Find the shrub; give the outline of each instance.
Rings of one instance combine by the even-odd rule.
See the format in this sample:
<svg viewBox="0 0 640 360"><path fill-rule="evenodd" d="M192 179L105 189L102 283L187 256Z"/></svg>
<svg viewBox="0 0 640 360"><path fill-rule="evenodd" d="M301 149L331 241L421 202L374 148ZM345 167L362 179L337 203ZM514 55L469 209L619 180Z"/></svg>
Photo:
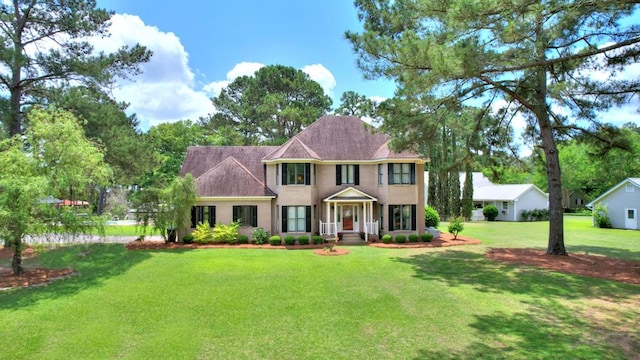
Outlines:
<svg viewBox="0 0 640 360"><path fill-rule="evenodd" d="M425 209L425 226L428 227L434 227L434 228L439 226L440 220L439 214L437 213L436 209L430 206L426 206Z"/></svg>
<svg viewBox="0 0 640 360"><path fill-rule="evenodd" d="M420 237L423 242L431 242L433 238L433 234L429 233L422 233Z"/></svg>
<svg viewBox="0 0 640 360"><path fill-rule="evenodd" d="M395 242L399 244L407 242L406 241L406 236L402 234L399 234L395 236Z"/></svg>
<svg viewBox="0 0 640 360"><path fill-rule="evenodd" d="M201 222L196 225L196 229L192 233L193 237L193 241L198 244L207 244L213 241L213 234L209 226L208 222Z"/></svg>
<svg viewBox="0 0 640 360"><path fill-rule="evenodd" d="M182 240L184 244L189 244L193 243L194 240L194 236L192 234L188 234L184 236Z"/></svg>
<svg viewBox="0 0 640 360"><path fill-rule="evenodd" d="M241 244L247 244L249 243L249 239L247 235L243 235L241 234L239 235L238 236L238 243Z"/></svg>
<svg viewBox="0 0 640 360"><path fill-rule="evenodd" d="M313 244L318 245L323 243L324 239L321 237L323 236L315 235L312 238L312 240Z"/></svg>
<svg viewBox="0 0 640 360"><path fill-rule="evenodd" d="M286 235L284 239L285 245L291 246L289 245L294 245L296 240L294 236L290 235Z"/></svg>
<svg viewBox="0 0 640 360"><path fill-rule="evenodd" d="M420 238L419 237L417 234L410 234L408 237L408 242L418 242Z"/></svg>
<svg viewBox="0 0 640 360"><path fill-rule="evenodd" d="M278 246L281 245L282 241L281 237L277 235L276 235L269 237L269 241L270 245L274 246Z"/></svg>
<svg viewBox="0 0 640 360"><path fill-rule="evenodd" d="M497 207L493 205L488 205L484 207L482 212L485 217L486 217L488 221L495 221L496 217L498 216L499 212Z"/></svg>
<svg viewBox="0 0 640 360"><path fill-rule="evenodd" d="M463 218L457 217L450 219L450 223L448 227L448 231L452 234L454 235L454 240L458 238L457 237L458 233L462 232L464 228L464 225L462 219Z"/></svg>
<svg viewBox="0 0 640 360"><path fill-rule="evenodd" d="M384 234L381 239L383 243L388 244L392 243L393 239L391 235L388 234Z"/></svg>
<svg viewBox="0 0 640 360"><path fill-rule="evenodd" d="M309 237L310 236L302 235L298 237L298 241L299 245L308 245L309 243Z"/></svg>
<svg viewBox="0 0 640 360"><path fill-rule="evenodd" d="M600 228L611 228L612 226L610 219L608 216L608 210L606 205L603 206L600 202L594 209L593 211L594 221L595 225Z"/></svg>
<svg viewBox="0 0 640 360"><path fill-rule="evenodd" d="M260 245L265 243L269 240L270 234L261 227L259 227L253 231L251 235L252 241L256 244Z"/></svg>
<svg viewBox="0 0 640 360"><path fill-rule="evenodd" d="M531 215L530 211L526 210L522 210L521 213L521 220L527 222L525 221L529 221Z"/></svg>
<svg viewBox="0 0 640 360"><path fill-rule="evenodd" d="M228 243L233 244L237 242L238 236L239 222L232 222L229 224L218 224L212 229L213 235L213 243Z"/></svg>

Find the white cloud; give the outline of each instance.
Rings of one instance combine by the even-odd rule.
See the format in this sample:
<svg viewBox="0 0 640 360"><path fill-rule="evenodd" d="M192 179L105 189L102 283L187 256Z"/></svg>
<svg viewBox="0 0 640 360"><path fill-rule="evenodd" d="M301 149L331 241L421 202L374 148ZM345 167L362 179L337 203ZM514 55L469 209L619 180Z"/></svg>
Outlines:
<svg viewBox="0 0 640 360"><path fill-rule="evenodd" d="M216 81L212 82L208 84L203 87L203 91L212 97L217 97L225 87L226 87L237 78L243 76L252 76L257 71L266 65L260 63L254 62L242 62L235 65L226 75L226 80Z"/></svg>
<svg viewBox="0 0 640 360"><path fill-rule="evenodd" d="M305 65L301 70L309 75L310 78L315 81L318 82L323 89L326 95L327 95L333 99L334 97L334 89L336 85L336 81L332 73L321 64Z"/></svg>

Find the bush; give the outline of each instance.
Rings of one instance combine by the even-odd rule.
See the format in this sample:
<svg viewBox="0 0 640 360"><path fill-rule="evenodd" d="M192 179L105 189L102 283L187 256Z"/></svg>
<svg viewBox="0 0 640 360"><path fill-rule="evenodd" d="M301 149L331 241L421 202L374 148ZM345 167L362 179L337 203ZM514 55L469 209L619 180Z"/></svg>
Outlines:
<svg viewBox="0 0 640 360"><path fill-rule="evenodd" d="M260 245L265 243L269 240L270 234L261 227L259 227L253 231L251 235L252 241L256 244Z"/></svg>
<svg viewBox="0 0 640 360"><path fill-rule="evenodd" d="M437 213L436 209L430 206L426 206L425 209L425 226L428 227L433 227L435 228L439 226L440 220L439 214Z"/></svg>
<svg viewBox="0 0 640 360"><path fill-rule="evenodd" d="M196 229L192 233L193 241L198 244L207 244L213 242L213 234L209 226L208 222L201 222L196 225Z"/></svg>
<svg viewBox="0 0 640 360"><path fill-rule="evenodd" d="M234 244L237 242L238 236L239 222L232 222L229 224L218 224L214 227L212 231L213 235L213 243L225 243Z"/></svg>
<svg viewBox="0 0 640 360"><path fill-rule="evenodd" d="M296 240L294 236L290 235L286 235L284 239L285 245L291 246L289 245L294 245Z"/></svg>
<svg viewBox="0 0 640 360"><path fill-rule="evenodd" d="M399 244L405 243L406 241L406 236L402 234L399 234L395 236L395 242Z"/></svg>
<svg viewBox="0 0 640 360"><path fill-rule="evenodd" d="M322 236L316 235L312 237L312 240L313 244L318 245L323 243L324 242L324 238L323 240Z"/></svg>
<svg viewBox="0 0 640 360"><path fill-rule="evenodd" d="M595 225L600 228L611 228L612 226L610 219L608 216L608 210L606 205L604 206L600 203L594 208L593 212L594 220Z"/></svg>
<svg viewBox="0 0 640 360"><path fill-rule="evenodd" d="M456 217L452 219L451 219L448 227L448 231L452 234L454 235L454 240L458 238L457 237L458 233L462 232L464 228L464 225L461 217Z"/></svg>
<svg viewBox="0 0 640 360"><path fill-rule="evenodd" d="M269 241L270 245L274 246L278 246L281 245L282 241L281 237L277 235L276 235L269 237Z"/></svg>
<svg viewBox="0 0 640 360"><path fill-rule="evenodd" d="M488 205L484 207L482 212L485 217L486 217L488 221L495 221L499 213L498 209L496 206L492 205Z"/></svg>
<svg viewBox="0 0 640 360"><path fill-rule="evenodd" d="M381 239L383 243L388 244L392 243L393 239L391 235L388 234L384 234Z"/></svg>
<svg viewBox="0 0 640 360"><path fill-rule="evenodd" d="M308 245L309 243L309 237L310 236L302 235L298 237L298 241L299 245Z"/></svg>
<svg viewBox="0 0 640 360"><path fill-rule="evenodd" d="M531 216L531 212L527 210L522 210L521 213L521 220L526 222L527 220L528 222Z"/></svg>
<svg viewBox="0 0 640 360"><path fill-rule="evenodd" d="M433 238L433 234L429 233L422 233L420 237L423 242L431 242Z"/></svg>
<svg viewBox="0 0 640 360"><path fill-rule="evenodd" d="M192 234L188 234L183 237L182 242L185 244L189 244L193 243L194 239L194 236Z"/></svg>
<svg viewBox="0 0 640 360"><path fill-rule="evenodd" d="M408 237L408 242L418 242L420 238L419 237L417 234L410 234Z"/></svg>
<svg viewBox="0 0 640 360"><path fill-rule="evenodd" d="M247 235L243 235L241 234L239 235L238 236L238 243L241 244L247 244L249 243L249 239Z"/></svg>

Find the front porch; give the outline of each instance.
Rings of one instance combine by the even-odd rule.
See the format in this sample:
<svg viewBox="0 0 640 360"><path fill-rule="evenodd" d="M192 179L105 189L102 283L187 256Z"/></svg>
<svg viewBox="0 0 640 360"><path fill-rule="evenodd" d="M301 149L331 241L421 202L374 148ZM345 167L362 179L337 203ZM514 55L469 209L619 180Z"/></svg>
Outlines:
<svg viewBox="0 0 640 360"><path fill-rule="evenodd" d="M349 187L323 200L324 208L324 221L321 219L319 222L320 235L338 237L338 233L347 234L364 234L364 241L368 241L369 235L379 235L379 225L377 220L374 220L374 204L377 199L367 194L352 187Z"/></svg>

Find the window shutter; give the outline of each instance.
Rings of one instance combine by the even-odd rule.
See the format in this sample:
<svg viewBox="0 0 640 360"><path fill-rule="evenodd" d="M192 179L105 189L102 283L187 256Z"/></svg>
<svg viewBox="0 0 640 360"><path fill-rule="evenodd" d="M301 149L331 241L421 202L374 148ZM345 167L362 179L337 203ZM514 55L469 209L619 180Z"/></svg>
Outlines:
<svg viewBox="0 0 640 360"><path fill-rule="evenodd" d="M416 217L417 213L417 206L415 205L411 205L412 227L411 229L415 231L417 228L417 223L418 221Z"/></svg>
<svg viewBox="0 0 640 360"><path fill-rule="evenodd" d="M410 178L411 184L416 184L416 167L415 162L414 164L410 164L410 168L411 176L410 174L411 180Z"/></svg>
<svg viewBox="0 0 640 360"><path fill-rule="evenodd" d="M282 185L286 185L288 184L287 169L287 163L282 163L281 166L281 179Z"/></svg>
<svg viewBox="0 0 640 360"><path fill-rule="evenodd" d="M238 206L233 206L232 211L232 222L234 222L238 220L241 217L240 212L240 207Z"/></svg>
<svg viewBox="0 0 640 360"><path fill-rule="evenodd" d="M310 163L305 163L305 185L310 185L311 183L310 169L311 165Z"/></svg>
<svg viewBox="0 0 640 360"><path fill-rule="evenodd" d="M341 165L336 165L336 185L340 185L342 184L341 179Z"/></svg>
<svg viewBox="0 0 640 360"><path fill-rule="evenodd" d="M197 223L196 216L196 207L194 206L192 206L191 211L191 228L196 228Z"/></svg>
<svg viewBox="0 0 640 360"><path fill-rule="evenodd" d="M305 216L306 224L306 232L311 232L311 222L312 218L311 213L311 206L306 206L306 212Z"/></svg>
<svg viewBox="0 0 640 360"><path fill-rule="evenodd" d="M214 206L209 206L209 218L208 220L210 228L215 226L216 218L216 207Z"/></svg>
<svg viewBox="0 0 640 360"><path fill-rule="evenodd" d="M257 213L258 211L257 206L251 206L251 226L256 227L257 227Z"/></svg>
<svg viewBox="0 0 640 360"><path fill-rule="evenodd" d="M394 184L393 179L393 164L389 163L388 166L388 184L390 185Z"/></svg>
<svg viewBox="0 0 640 360"><path fill-rule="evenodd" d="M391 231L395 230L393 224L393 216L394 218L393 209L393 205L388 205L388 227L389 231Z"/></svg>
<svg viewBox="0 0 640 360"><path fill-rule="evenodd" d="M282 206L282 232L284 233L288 232L287 227L288 219L287 206Z"/></svg>
<svg viewBox="0 0 640 360"><path fill-rule="evenodd" d="M359 185L359 165L354 165L354 185Z"/></svg>

